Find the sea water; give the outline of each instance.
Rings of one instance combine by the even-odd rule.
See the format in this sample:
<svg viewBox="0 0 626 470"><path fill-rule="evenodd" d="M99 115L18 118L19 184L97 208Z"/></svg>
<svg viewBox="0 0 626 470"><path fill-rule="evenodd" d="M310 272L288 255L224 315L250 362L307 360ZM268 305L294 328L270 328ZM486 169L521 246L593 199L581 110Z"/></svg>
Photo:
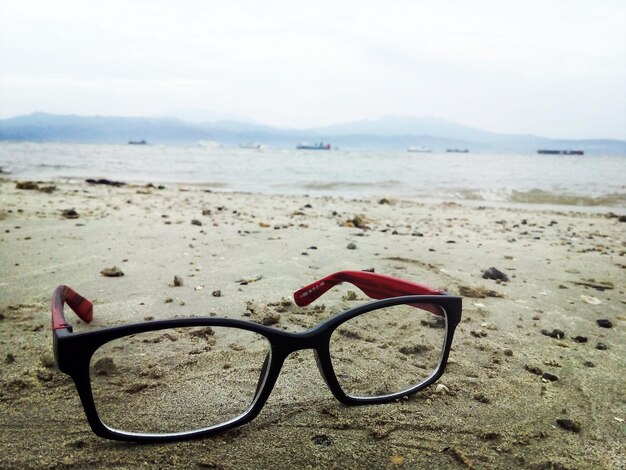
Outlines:
<svg viewBox="0 0 626 470"><path fill-rule="evenodd" d="M54 180L71 180L91 178L104 178L132 183L173 183L202 184L217 190L285 194L327 195L345 197L388 197L426 200L471 201L482 204L534 204L602 209L626 209L626 160L625 156L452 153L414 153L403 151L350 151L346 150L312 151L276 148L246 149L205 144L184 146L46 143L0 143L0 166L7 177L18 179Z"/></svg>

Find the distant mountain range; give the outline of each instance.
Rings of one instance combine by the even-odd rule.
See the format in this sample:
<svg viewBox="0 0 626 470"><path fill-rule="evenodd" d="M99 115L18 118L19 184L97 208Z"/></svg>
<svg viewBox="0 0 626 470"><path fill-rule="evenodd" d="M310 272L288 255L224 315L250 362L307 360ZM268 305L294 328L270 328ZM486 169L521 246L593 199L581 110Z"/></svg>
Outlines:
<svg viewBox="0 0 626 470"><path fill-rule="evenodd" d="M450 148L467 148L471 152L534 152L538 149L580 149L589 154L611 154L626 155L626 141L605 139L572 140L564 139L553 139L530 135L511 135L494 133L431 117L417 117L386 116L373 120L365 120L309 129L285 129L236 120L220 120L204 123L190 123L177 118L116 117L66 115L56 115L39 112L7 119L0 120L0 141L68 142L97 143L125 143L132 141L146 140L150 144L190 144L202 141L215 141L225 145L237 145L242 142L255 142L275 147L292 148L301 141L316 142L322 141L343 149L405 150L410 146L419 146L441 151Z"/></svg>

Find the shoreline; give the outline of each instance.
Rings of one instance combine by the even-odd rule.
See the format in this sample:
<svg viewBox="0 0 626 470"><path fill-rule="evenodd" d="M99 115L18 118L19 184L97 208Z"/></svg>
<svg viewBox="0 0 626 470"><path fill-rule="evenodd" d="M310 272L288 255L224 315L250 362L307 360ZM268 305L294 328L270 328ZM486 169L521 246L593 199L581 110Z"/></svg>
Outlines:
<svg viewBox="0 0 626 470"><path fill-rule="evenodd" d="M290 192L272 191L248 191L229 187L229 183L219 182L177 182L153 180L130 180L119 180L120 183L129 187L168 186L180 189L186 186L194 188L200 188L226 194L232 194L272 196L326 198L330 198L348 201L375 200L384 199L430 205L447 204L457 204L471 208L483 208L522 210L561 213L581 213L615 215L619 216L626 215L626 206L586 205L548 203L540 202L526 202L487 200L479 197L461 198L452 196L448 197L424 197L417 195L389 195L394 192L364 195L327 194L295 189ZM78 177L17 178L11 173L0 174L0 181L13 182L33 182L47 184L66 184L75 185L86 184L86 178ZM590 199L594 198L587 196L565 195L569 198L576 197ZM111 181L119 181L114 179L102 178ZM533 189L528 192L538 191Z"/></svg>
<svg viewBox="0 0 626 470"><path fill-rule="evenodd" d="M319 197L226 192L168 183L163 190L139 185L113 186L58 182L51 193L17 189L14 180L0 180L0 255L3 267L0 285L0 359L4 361L0 385L0 467L40 468L58 465L111 467L118 466L236 468L280 467L391 468L619 468L625 466L623 379L626 339L625 293L626 245L623 222L606 214L472 206L454 202L432 203L402 199ZM458 326L447 370L439 381L449 392L436 392L435 385L404 402L362 407L345 407L335 401L319 375L311 351L290 355L266 407L253 422L211 438L152 446L122 445L96 437L89 428L73 384L51 364L50 295L57 284L66 284L94 302L95 322L87 326L68 316L78 332L151 319L216 315L245 319L248 305L272 309L271 303L290 298L295 290L334 271L370 269L464 295L462 323ZM356 288L344 285L331 290L323 303L329 312L350 308L369 300ZM319 320L310 310L291 307L281 314L275 327L302 332ZM510 281L498 283L482 277L482 271L493 266L508 274ZM99 271L115 266L125 273L121 278L104 277ZM556 420L569 420L579 425L578 431L565 428ZM184 279L181 287L170 287L175 274ZM598 319L610 320L612 328L599 327ZM558 328L566 337L546 336ZM347 300L347 291L356 291L356 300ZM63 216L72 208L79 218Z"/></svg>

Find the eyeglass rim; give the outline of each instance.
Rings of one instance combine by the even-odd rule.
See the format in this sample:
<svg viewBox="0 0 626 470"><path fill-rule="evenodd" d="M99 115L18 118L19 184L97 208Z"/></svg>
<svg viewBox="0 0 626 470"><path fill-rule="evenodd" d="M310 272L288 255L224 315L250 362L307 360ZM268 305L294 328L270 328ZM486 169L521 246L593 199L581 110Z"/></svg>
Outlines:
<svg viewBox="0 0 626 470"><path fill-rule="evenodd" d="M413 295L388 298L367 303L337 314L306 331L297 333L284 331L268 326L238 319L214 317L197 317L147 321L105 328L94 331L72 333L67 329L58 329L53 331L55 355L59 369L72 377L90 425L95 434L109 439L129 441L173 441L215 434L251 421L259 414L272 390L283 362L291 352L304 349L313 349L320 362L320 370L330 390L339 401L347 405L361 405L385 403L403 398L427 387L438 379L444 373L455 330L461 318L461 297L446 295ZM158 434L126 432L108 427L101 419L96 408L92 390L89 369L91 358L98 348L115 339L145 332L196 326L201 327L209 326L238 328L260 334L269 341L272 359L262 385L248 409L240 415L224 423L197 430ZM346 394L337 380L330 357L328 341L337 327L356 316L390 306L416 303L427 303L439 305L445 311L446 327L443 350L437 369L425 380L407 390L379 397L355 397Z"/></svg>

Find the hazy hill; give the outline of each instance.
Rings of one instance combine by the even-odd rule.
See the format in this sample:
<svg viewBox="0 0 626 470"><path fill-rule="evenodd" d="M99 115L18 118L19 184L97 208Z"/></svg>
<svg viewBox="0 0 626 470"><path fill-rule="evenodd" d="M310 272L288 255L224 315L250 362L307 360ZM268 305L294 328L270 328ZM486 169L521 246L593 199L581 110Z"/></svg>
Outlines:
<svg viewBox="0 0 626 470"><path fill-rule="evenodd" d="M318 142L323 141L340 148L405 150L408 146L424 146L439 152L448 148L467 148L471 151L482 152L535 152L538 148L581 149L594 154L626 154L626 141L597 139L593 140L561 140L525 135L511 135L499 134L431 117L416 117L387 116L374 120L364 120L309 129L282 129L254 123L234 120L222 120L205 123L190 123L176 118L118 117L63 115L55 115L41 112L0 120L0 141L44 141L110 143L126 143L131 140L144 140L156 144L193 144L203 140L214 140L226 145L236 145L241 142L253 141L271 146L292 148L300 141Z"/></svg>
<svg viewBox="0 0 626 470"><path fill-rule="evenodd" d="M124 143L130 140L137 140L144 139L157 142L188 141L193 141L206 138L206 132L197 129L177 119L169 118L113 117L66 115L55 115L44 113L33 113L28 115L7 119L0 121L0 140L39 141Z"/></svg>
<svg viewBox="0 0 626 470"><path fill-rule="evenodd" d="M420 136L429 136L433 137L469 141L489 141L499 138L497 134L428 116L420 117L413 117L388 115L374 120L363 120L339 124L313 129L317 133L341 136L350 135L395 136L407 135Z"/></svg>

